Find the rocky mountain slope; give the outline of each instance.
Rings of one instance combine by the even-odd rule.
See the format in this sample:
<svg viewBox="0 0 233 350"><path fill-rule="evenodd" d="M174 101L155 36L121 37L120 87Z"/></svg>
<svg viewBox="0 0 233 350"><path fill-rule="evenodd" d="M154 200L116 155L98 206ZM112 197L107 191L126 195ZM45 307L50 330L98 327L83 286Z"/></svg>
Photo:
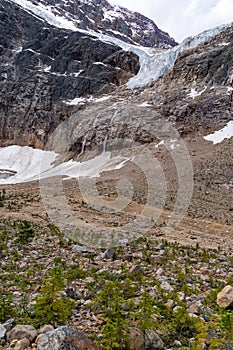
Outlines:
<svg viewBox="0 0 233 350"><path fill-rule="evenodd" d="M0 156L0 350L40 350L123 349L127 350L180 349L232 349L233 308L233 158L233 25L225 25L205 32L178 45L167 34L160 31L155 24L143 16L119 7L114 7L104 0L56 1L0 0L0 147Z"/></svg>
<svg viewBox="0 0 233 350"><path fill-rule="evenodd" d="M168 37L164 37L149 20L143 19L139 15L118 7L114 8L104 1L97 4L89 1L78 2L44 3L35 4L28 2L5 1L1 6L2 25L1 48L2 60L1 69L0 124L1 144L20 144L43 148L58 125L69 120L80 130L72 139L77 151L81 151L83 139L87 132L86 128L77 126L80 120L89 125L98 113L103 113L101 124L106 123L106 128L95 126L86 138L92 138L94 143L103 142L108 128L108 113L103 111L112 106L112 99L97 101L99 105L93 104L95 96L112 94L117 87L129 81L127 85L131 88L152 84L165 73L164 77L155 83L154 90L147 90L152 100L154 114L160 115L173 122L181 132L191 131L198 127L204 130L214 127L215 122L226 122L231 119L232 99L232 26L205 33L193 39L189 39L174 49L163 50L159 49L146 49L130 44L133 39L118 36L115 31L109 36L109 23L101 20L103 16L112 15L115 19L110 22L114 25L123 18L133 28L143 28L143 22L149 29L151 38L155 35L160 44L154 42L146 43L147 29L142 36L140 44L165 47L168 39L170 46L176 44ZM129 106L130 91L125 90L123 105ZM93 14L97 12L95 25L88 22ZM117 135L128 136L126 131L118 130ZM140 97L133 100L133 104L144 99ZM153 121L147 121L147 125L153 128ZM118 31L124 34L124 28ZM173 66L173 70L165 70ZM112 131L113 137L117 133ZM122 119L126 117L123 112ZM134 124L131 129L136 129Z"/></svg>
<svg viewBox="0 0 233 350"><path fill-rule="evenodd" d="M102 39L96 35L110 35L114 39L120 38L125 42L138 43L154 47L168 47L176 44L167 34L160 31L154 23L139 14L133 13L123 8L113 7L106 1L94 2L90 1L66 2L55 3L51 1L34 4L28 1L7 1L3 0L0 5L1 31L0 45L1 49L1 66L0 75L1 79L0 114L1 118L0 127L1 142L22 143L42 148L47 139L48 134L52 132L56 126L70 116L67 104L75 98L87 95L99 94L114 90L116 86L122 85L140 69L137 55L125 51L106 36Z"/></svg>
<svg viewBox="0 0 233 350"><path fill-rule="evenodd" d="M162 77L151 83L151 87L128 90L120 87L117 94L111 94L104 97L103 101L93 104L92 100L85 99L79 102L73 108L72 114L67 123L61 124L53 135L51 144L47 146L55 149L62 138L62 129L66 128L63 145L66 145L63 151L76 150L79 155L85 138L85 144L89 149L103 143L105 139L126 138L142 143L149 143L157 140L161 140L163 135L158 130L158 124L161 119L167 121L177 130L180 135L192 135L200 132L204 135L222 127L232 120L233 89L232 82L233 66L231 58L233 51L233 26L228 26L219 30L218 34L206 39L196 46L191 44L191 50L186 45L170 69L166 69ZM150 73L150 65L144 68L144 77ZM156 69L156 53L153 58L154 62L151 75ZM140 73L130 80L138 82L137 77ZM167 58L167 50L163 54ZM146 76L144 83L148 81ZM137 121L133 118L137 115Z"/></svg>
<svg viewBox="0 0 233 350"><path fill-rule="evenodd" d="M166 48L171 47L177 44L169 35L158 28L154 22L141 14L130 11L127 9L120 6L114 6L105 0L91 0L85 1L81 0L75 1L70 0L66 1L42 0L36 3L37 7L52 11L57 16L61 16L73 22L78 28L86 30L91 30L121 39L122 40L134 44L139 44L148 47L159 47ZM22 4L22 1L16 1L16 3Z"/></svg>

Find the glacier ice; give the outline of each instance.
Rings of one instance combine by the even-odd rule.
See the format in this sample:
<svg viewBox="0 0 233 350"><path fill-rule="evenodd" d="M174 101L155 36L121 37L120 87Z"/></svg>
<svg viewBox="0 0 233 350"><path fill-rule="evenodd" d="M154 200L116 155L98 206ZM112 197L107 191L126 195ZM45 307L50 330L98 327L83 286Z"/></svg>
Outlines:
<svg viewBox="0 0 233 350"><path fill-rule="evenodd" d="M233 25L233 23L230 24L222 25L209 30L207 30L193 37L189 37L184 40L181 44L171 49L150 55L144 56L140 59L141 67L139 73L128 81L127 86L128 88L132 89L140 87L144 87L149 85L157 80L162 77L166 70L172 67L179 54L187 49L191 49L217 35L227 28Z"/></svg>
<svg viewBox="0 0 233 350"><path fill-rule="evenodd" d="M103 41L111 42L125 50L135 53L139 57L140 63L140 69L138 74L129 80L126 86L131 89L148 86L163 76L166 70L172 67L179 54L185 50L193 48L215 36L228 27L232 26L233 23L219 26L203 32L195 36L186 38L180 45L167 50L144 47L127 43L117 38L113 37L91 30L88 31L78 28L78 22L71 18L69 13L65 14L67 18L53 14L53 9L49 6L45 6L38 2L38 5L33 4L30 0L7 0L15 3L22 7L27 11L44 20L50 24L62 28L77 31L91 35L92 35Z"/></svg>

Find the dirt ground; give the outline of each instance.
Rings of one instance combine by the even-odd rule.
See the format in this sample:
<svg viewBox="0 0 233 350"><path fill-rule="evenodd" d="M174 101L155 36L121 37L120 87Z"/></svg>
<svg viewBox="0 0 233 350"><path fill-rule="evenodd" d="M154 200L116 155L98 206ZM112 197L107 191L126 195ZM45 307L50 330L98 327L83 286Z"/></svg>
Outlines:
<svg viewBox="0 0 233 350"><path fill-rule="evenodd" d="M200 138L186 139L186 141L193 166L194 187L190 204L181 222L174 228L168 227L169 219L172 215L178 189L176 177L176 166L166 150L162 147L156 150L154 154L161 164L166 178L167 186L166 201L162 208L161 214L145 233L152 239L164 238L170 241L176 241L182 244L200 245L207 248L215 248L219 246L229 248L233 242L233 189L231 182L233 175L233 167L231 153L232 141L228 140L222 144L214 146ZM80 187L79 181L75 179L66 180L61 182L51 178L46 185L49 199L53 198L53 203L49 203L41 189L43 184L38 181L12 185L0 185L0 191L5 193L4 206L0 208L1 219L7 218L13 220L28 220L43 226L52 223L56 225L56 219L50 217L48 208L52 207L59 219L61 208L60 198L54 189L58 184L59 188L72 215L96 228L103 226L107 228L121 227L132 221L140 214L147 203L148 190L147 177L139 167L132 163L127 163L122 169L103 173L96 181L96 186L98 197L92 199L94 203L106 203L106 207L89 205L85 200L85 194ZM121 178L130 182L133 187L131 199L119 211L109 209L118 197L118 183ZM94 186L92 182L82 183L82 187Z"/></svg>

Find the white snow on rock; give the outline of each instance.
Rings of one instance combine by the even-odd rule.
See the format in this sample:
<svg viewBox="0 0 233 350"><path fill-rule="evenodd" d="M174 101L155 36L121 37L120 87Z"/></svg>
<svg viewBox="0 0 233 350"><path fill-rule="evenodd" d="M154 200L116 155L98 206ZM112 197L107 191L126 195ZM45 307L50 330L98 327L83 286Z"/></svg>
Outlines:
<svg viewBox="0 0 233 350"><path fill-rule="evenodd" d="M88 97L90 98L81 97L77 97L71 100L65 100L62 102L68 105L83 105L88 102L97 103L102 102L108 100L113 96L111 95L107 95L99 98L95 98L92 96Z"/></svg>
<svg viewBox="0 0 233 350"><path fill-rule="evenodd" d="M148 103L147 101L146 101L142 103L138 106L141 107L153 107L153 105Z"/></svg>
<svg viewBox="0 0 233 350"><path fill-rule="evenodd" d="M156 143L155 148L159 148L157 147L161 146L165 144L165 142L166 141L162 140L157 144Z"/></svg>
<svg viewBox="0 0 233 350"><path fill-rule="evenodd" d="M227 42L222 42L224 43L220 43L219 46L227 46L231 43L230 42L226 43Z"/></svg>
<svg viewBox="0 0 233 350"><path fill-rule="evenodd" d="M113 96L111 95L107 95L109 96L105 96L98 98L94 99L94 103L97 103L105 101L111 98Z"/></svg>
<svg viewBox="0 0 233 350"><path fill-rule="evenodd" d="M186 39L179 45L173 48L166 50L144 47L127 43L117 38L100 33L98 33L92 30L87 31L79 28L79 21L74 19L69 12L63 12L66 17L56 14L57 10L51 6L46 6L38 2L37 6L29 0L6 0L12 2L13 2L24 8L24 9L38 18L43 20L52 25L61 28L81 32L85 34L92 35L103 41L112 43L127 51L133 52L139 56L140 66L139 73L134 77L130 79L126 85L130 89L148 86L163 76L166 70L172 67L179 54L185 50L193 48L202 43L217 35L222 31L233 24L223 25L217 27L203 32L193 37L189 37ZM105 17L109 19L121 15L121 14L116 11L117 7L115 7L115 11L107 13Z"/></svg>
<svg viewBox="0 0 233 350"><path fill-rule="evenodd" d="M205 136L204 135L204 139L208 141L212 141L214 143L212 144L217 144L221 142L225 139L230 139L233 135L233 121L230 121L225 127L217 131L212 134Z"/></svg>
<svg viewBox="0 0 233 350"><path fill-rule="evenodd" d="M12 146L0 148L0 170L6 170L16 172L16 175L9 178L5 180L0 179L0 183L17 183L26 181L31 178L51 168L51 164L56 160L57 154L54 152L47 152L40 150L28 147Z"/></svg>
<svg viewBox="0 0 233 350"><path fill-rule="evenodd" d="M60 155L52 151L46 151L30 148L32 147L8 146L9 147L0 148L0 184L11 184L27 182L41 179L56 176L62 176L67 178L90 177L98 177L104 171L110 171L121 168L129 159L121 157L115 157L111 158L111 152L105 152L96 157L81 163L76 161L71 160L67 162L56 165L54 163ZM5 175L9 175L8 179Z"/></svg>
<svg viewBox="0 0 233 350"><path fill-rule="evenodd" d="M78 97L71 100L65 101L62 101L68 105L76 105L80 104L82 105L86 103L87 99L82 97Z"/></svg>
<svg viewBox="0 0 233 350"><path fill-rule="evenodd" d="M206 86L199 92L198 92L193 88L191 88L191 91L187 96L192 98L195 99L195 97L202 95L202 93L204 93L207 88Z"/></svg>
<svg viewBox="0 0 233 350"><path fill-rule="evenodd" d="M44 5L40 3L36 5L30 1L26 0L11 0L15 3L22 7L26 10L35 15L35 16L43 19L48 23L52 25L60 28L67 29L75 31L77 30L77 28L73 22L69 20L64 17L56 15L52 12L52 10L50 6L44 6Z"/></svg>

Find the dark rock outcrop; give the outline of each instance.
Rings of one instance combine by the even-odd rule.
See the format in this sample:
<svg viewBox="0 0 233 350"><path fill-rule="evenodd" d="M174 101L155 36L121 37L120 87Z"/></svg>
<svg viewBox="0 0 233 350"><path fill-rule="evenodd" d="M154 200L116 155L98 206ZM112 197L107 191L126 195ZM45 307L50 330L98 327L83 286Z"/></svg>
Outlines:
<svg viewBox="0 0 233 350"><path fill-rule="evenodd" d="M155 83L152 89L154 104L159 105L158 109L162 116L172 121L184 133L201 131L204 133L215 129L219 129L229 121L232 120L233 108L233 26L231 26L220 33L220 34L190 50L187 50L180 54L174 65L174 67L165 73L164 77Z"/></svg>
<svg viewBox="0 0 233 350"><path fill-rule="evenodd" d="M157 121L161 118L171 121L181 134L199 130L204 133L225 124L232 119L233 93L232 95L233 69L232 63L233 47L233 27L228 27L216 36L193 48L182 52L171 69L151 87L144 91L123 91L123 98L119 101L120 86L139 71L140 65L138 56L86 32L58 28L34 16L12 1L2 0L0 7L0 29L2 34L0 38L0 49L2 61L0 69L0 145L15 144L28 145L44 149L51 134L58 128L55 137L56 149L63 139L68 147L62 151L81 152L83 141L89 147L102 144L105 139L128 138L141 143L150 143L158 127ZM92 1L62 2L56 3L52 0L43 0L41 4L50 4L53 12L77 24L82 29L90 29L108 34L109 25L104 25L103 17L116 26L119 20L125 21L133 28L142 22L152 28L149 20L144 20L138 15L118 7L114 8L104 0ZM146 113L139 105L146 100L150 102L153 113ZM110 95L106 101L96 104L94 98L104 93ZM70 105L73 99L87 98L76 106ZM122 23L119 30L122 36L127 26ZM146 45L146 31L140 42ZM124 39L130 43L130 35ZM93 122L98 114L98 123ZM120 11L126 15L119 16ZM117 94L113 93L117 88Z"/></svg>
<svg viewBox="0 0 233 350"><path fill-rule="evenodd" d="M61 0L42 0L38 3L46 5L50 5L53 12L72 21L78 22L78 27L85 30L90 30L103 33L112 37L115 37L127 42L139 44L143 46L154 47L159 47L166 48L175 46L177 43L169 35L158 28L154 22L141 14L129 10L123 7L111 5L107 0L93 0L85 1L81 0L75 1L69 0L65 1Z"/></svg>
<svg viewBox="0 0 233 350"><path fill-rule="evenodd" d="M36 147L43 147L48 135L54 130L57 125L69 117L70 113L65 102L73 99L82 96L112 91L117 86L127 81L132 75L137 73L139 66L138 57L134 54L126 52L114 44L101 41L97 38L90 35L54 27L30 14L18 5L3 0L0 5L0 50L1 56L0 79L0 137L3 145L5 140L9 143L27 144Z"/></svg>

